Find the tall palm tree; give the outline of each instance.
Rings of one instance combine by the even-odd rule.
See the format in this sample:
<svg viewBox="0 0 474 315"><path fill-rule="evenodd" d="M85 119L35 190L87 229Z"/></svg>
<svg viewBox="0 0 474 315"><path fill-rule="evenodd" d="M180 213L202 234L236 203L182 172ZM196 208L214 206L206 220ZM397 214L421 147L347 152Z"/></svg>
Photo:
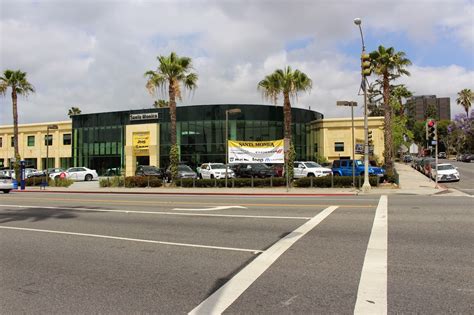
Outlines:
<svg viewBox="0 0 474 315"><path fill-rule="evenodd" d="M258 88L262 93L265 98L276 104L280 94L283 94L284 129L284 138L291 143L292 134L291 133L291 105L290 98L296 98L299 91L307 91L311 90L312 82L310 78L304 73L298 70L292 70L290 66L288 66L284 69L278 69L274 72L266 77L258 83Z"/></svg>
<svg viewBox="0 0 474 315"><path fill-rule="evenodd" d="M71 119L72 116L81 114L82 112L79 107L71 107L68 111L68 115Z"/></svg>
<svg viewBox="0 0 474 315"><path fill-rule="evenodd" d="M391 120L390 93L390 82L403 75L411 75L406 69L407 66L411 65L411 61L405 57L405 53L401 51L396 53L394 47L386 48L380 44L377 50L370 53L370 58L374 72L382 79L383 98L384 106L384 136L385 140L384 157L388 173L392 173L393 169L392 158L392 145Z"/></svg>
<svg viewBox="0 0 474 315"><path fill-rule="evenodd" d="M170 122L171 120L170 129L171 143L170 158L170 162L173 178L177 178L178 154L176 128L176 99L181 100L181 84L190 91L197 88L198 75L192 72L192 60L188 57L179 57L174 51L168 56L158 56L157 59L159 63L158 67L156 71L151 70L146 72L145 76L147 79L146 88L151 95L155 95L158 89L161 89L162 93L165 93L166 86L168 87Z"/></svg>
<svg viewBox="0 0 474 315"><path fill-rule="evenodd" d="M474 94L471 90L466 88L458 92L458 97L456 100L457 104L463 106L466 112L467 117L469 117L469 110L474 99Z"/></svg>
<svg viewBox="0 0 474 315"><path fill-rule="evenodd" d="M17 99L18 95L27 96L31 93L35 92L33 85L27 80L27 73L19 70L5 70L3 74L0 78L0 95L5 96L7 91L9 87L11 88L12 108L13 115L14 137L14 152L16 161L15 164L15 173L17 181L20 177L19 170L19 165L20 157L18 143L18 120Z"/></svg>

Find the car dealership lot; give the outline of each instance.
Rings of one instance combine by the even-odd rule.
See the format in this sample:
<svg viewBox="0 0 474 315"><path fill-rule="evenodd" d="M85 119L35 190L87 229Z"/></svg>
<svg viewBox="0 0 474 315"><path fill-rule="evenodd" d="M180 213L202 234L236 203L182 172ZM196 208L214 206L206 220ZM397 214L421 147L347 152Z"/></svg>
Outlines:
<svg viewBox="0 0 474 315"><path fill-rule="evenodd" d="M224 311L233 313L352 313L358 300L358 290L362 280L368 245L374 226L383 229L374 219L384 201L380 196L316 197L171 196L23 193L2 196L0 208L0 226L2 279L0 308L7 313L137 313L187 313L211 298L225 283L243 287L239 275L246 271L252 282L239 293L231 287L218 297L231 301ZM469 312L472 295L472 252L470 248L473 241L471 198L455 197L389 196L386 259L388 267L385 301L389 312L424 312L428 313ZM269 259L254 265L262 255L267 255ZM259 277L255 270L262 265L266 266ZM211 303L214 311L220 306Z"/></svg>

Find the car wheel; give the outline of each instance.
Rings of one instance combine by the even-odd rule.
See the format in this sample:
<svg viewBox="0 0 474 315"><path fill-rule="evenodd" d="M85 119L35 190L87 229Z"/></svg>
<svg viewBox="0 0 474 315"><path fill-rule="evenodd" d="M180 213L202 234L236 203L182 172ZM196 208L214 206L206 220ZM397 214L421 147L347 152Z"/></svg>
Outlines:
<svg viewBox="0 0 474 315"><path fill-rule="evenodd" d="M203 178L202 174L199 174L199 179L203 179Z"/></svg>
<svg viewBox="0 0 474 315"><path fill-rule="evenodd" d="M3 193L7 194L10 193L10 190L6 189L2 191L4 192Z"/></svg>
<svg viewBox="0 0 474 315"><path fill-rule="evenodd" d="M210 176L210 179L214 179L214 175L212 173Z"/></svg>
<svg viewBox="0 0 474 315"><path fill-rule="evenodd" d="M60 178L60 176L58 175L54 177L55 180L59 180Z"/></svg>
<svg viewBox="0 0 474 315"><path fill-rule="evenodd" d="M310 173L306 176L309 177L314 177L316 176L312 173Z"/></svg>
<svg viewBox="0 0 474 315"><path fill-rule="evenodd" d="M335 174L334 172L334 176L340 176L340 174L336 172Z"/></svg>
<svg viewBox="0 0 474 315"><path fill-rule="evenodd" d="M84 180L87 181L92 181L93 176L89 174L86 175Z"/></svg>

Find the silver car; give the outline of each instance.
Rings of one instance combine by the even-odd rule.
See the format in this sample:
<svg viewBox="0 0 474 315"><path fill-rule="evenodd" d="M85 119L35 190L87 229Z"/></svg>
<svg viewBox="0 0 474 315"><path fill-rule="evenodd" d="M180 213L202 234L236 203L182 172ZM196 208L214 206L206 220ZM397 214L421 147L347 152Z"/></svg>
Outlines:
<svg viewBox="0 0 474 315"><path fill-rule="evenodd" d="M0 175L0 190L4 192L2 193L8 193L14 188L13 179L9 176L4 175Z"/></svg>

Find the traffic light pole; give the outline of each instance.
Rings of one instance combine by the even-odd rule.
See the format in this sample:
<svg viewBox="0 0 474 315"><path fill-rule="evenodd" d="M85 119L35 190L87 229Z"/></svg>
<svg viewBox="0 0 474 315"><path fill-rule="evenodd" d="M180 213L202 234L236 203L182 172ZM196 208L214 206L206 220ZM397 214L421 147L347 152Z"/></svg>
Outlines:
<svg viewBox="0 0 474 315"><path fill-rule="evenodd" d="M435 167L436 171L435 182L435 188L437 189L439 188L438 183L438 139L437 128L437 124L435 124L435 137L436 141L435 146Z"/></svg>

